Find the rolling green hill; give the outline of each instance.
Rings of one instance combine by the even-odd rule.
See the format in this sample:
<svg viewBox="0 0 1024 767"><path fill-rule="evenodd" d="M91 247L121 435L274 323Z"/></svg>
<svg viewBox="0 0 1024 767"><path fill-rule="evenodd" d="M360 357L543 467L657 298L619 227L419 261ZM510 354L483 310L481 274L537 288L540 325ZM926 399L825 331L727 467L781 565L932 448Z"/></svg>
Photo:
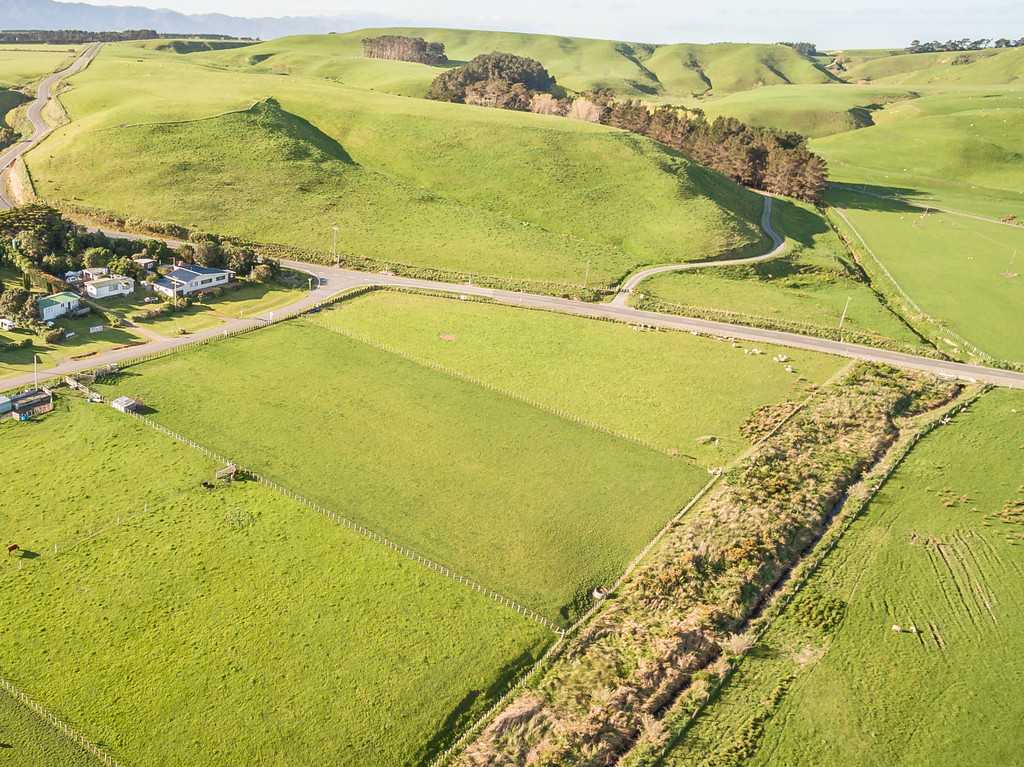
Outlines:
<svg viewBox="0 0 1024 767"><path fill-rule="evenodd" d="M203 60L132 46L108 45L86 71L73 77L64 101L73 120L26 157L39 196L125 216L136 215L258 240L329 251L332 225L341 224L338 243L343 252L473 273L582 283L589 261L591 284L612 283L641 264L704 259L762 247L765 238L756 226L762 199L674 152L644 138L581 121L389 96L313 78L215 69ZM132 77L133 90L123 88L124 78Z"/></svg>
<svg viewBox="0 0 1024 767"><path fill-rule="evenodd" d="M852 81L865 80L878 84L901 85L949 84L972 85L1024 84L1024 49L986 49L975 51L905 54L885 55L869 58L847 69L845 78Z"/></svg>
<svg viewBox="0 0 1024 767"><path fill-rule="evenodd" d="M827 83L836 80L818 66L786 46L756 44L660 45L543 35L462 30L409 28L405 29L371 29L336 35L282 38L231 52L204 57L209 63L234 66L244 65L260 70L332 78L351 85L420 97L440 69L417 64L362 59L361 39L382 34L407 35L444 43L449 60L459 63L495 50L531 57L541 62L562 86L576 92L604 88L626 95L679 99L709 91L727 93L767 85L790 83Z"/></svg>

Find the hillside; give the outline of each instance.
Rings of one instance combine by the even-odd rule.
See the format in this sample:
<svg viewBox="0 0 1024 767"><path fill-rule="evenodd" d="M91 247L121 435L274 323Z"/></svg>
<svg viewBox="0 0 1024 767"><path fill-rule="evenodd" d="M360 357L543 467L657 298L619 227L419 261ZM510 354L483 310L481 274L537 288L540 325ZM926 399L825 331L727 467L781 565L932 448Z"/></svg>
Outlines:
<svg viewBox="0 0 1024 767"><path fill-rule="evenodd" d="M330 248L331 226L340 224L339 249L346 253L471 273L582 283L589 267L590 284L611 284L641 264L699 260L760 247L763 236L755 224L762 204L759 197L650 140L581 121L395 97L346 87L320 79L214 70L188 57L113 44L83 73L75 76L64 100L74 120L26 158L39 195L45 199L126 216L140 216L324 252ZM120 85L129 71L139 87L128 92ZM170 91L184 95L172 101L164 97Z"/></svg>
<svg viewBox="0 0 1024 767"><path fill-rule="evenodd" d="M283 38L263 43L218 60L274 71L334 78L359 87L379 87L377 79L387 80L383 72L394 72L395 79L408 78L404 88L388 83L393 92L416 96L440 70L416 64L414 69L397 66L402 62L368 61L361 58L361 39L386 34L413 36L443 43L450 61L465 62L480 54L497 50L539 60L563 87L576 91L606 88L625 95L680 99L707 92L726 93L767 85L790 83L828 83L835 78L786 46L761 44L659 45L544 35L445 29L392 28L362 30L345 34Z"/></svg>
<svg viewBox="0 0 1024 767"><path fill-rule="evenodd" d="M891 55L868 58L861 63L848 68L843 77L851 81L868 81L879 84L898 85L998 85L1021 84L1024 80L1024 49L986 49L974 51L906 54L895 52Z"/></svg>

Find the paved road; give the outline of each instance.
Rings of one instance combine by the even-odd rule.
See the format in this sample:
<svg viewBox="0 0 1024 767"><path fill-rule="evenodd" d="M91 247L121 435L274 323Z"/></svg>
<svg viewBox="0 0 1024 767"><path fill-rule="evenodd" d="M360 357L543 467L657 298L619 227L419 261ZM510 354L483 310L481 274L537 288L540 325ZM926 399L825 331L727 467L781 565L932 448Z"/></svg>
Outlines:
<svg viewBox="0 0 1024 767"><path fill-rule="evenodd" d="M93 59L100 48L102 44L96 43L64 70L51 75L40 84L36 99L28 108L27 116L33 127L33 134L12 147L0 156L0 208L5 209L13 207L14 203L6 194L6 178L10 167L15 160L41 141L52 129L42 117L42 111L50 97L52 87L59 79L79 71Z"/></svg>
<svg viewBox="0 0 1024 767"><path fill-rule="evenodd" d="M771 225L770 220L772 199L770 195L764 194L764 207L761 220L761 227L773 241L773 249L768 253L758 256L740 259L720 261L707 261L655 267L641 271L631 276L625 281L612 301L613 306L626 306L627 298L642 281L655 274L672 271L677 271L720 266L738 265L758 262L776 257L786 250L785 240L775 232Z"/></svg>

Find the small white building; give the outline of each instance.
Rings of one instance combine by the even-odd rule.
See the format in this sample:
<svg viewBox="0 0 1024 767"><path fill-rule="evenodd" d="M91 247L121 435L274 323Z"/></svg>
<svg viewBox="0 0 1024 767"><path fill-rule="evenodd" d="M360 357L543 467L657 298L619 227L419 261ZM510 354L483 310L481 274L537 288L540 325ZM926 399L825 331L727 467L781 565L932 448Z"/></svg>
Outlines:
<svg viewBox="0 0 1024 767"><path fill-rule="evenodd" d="M103 278L93 280L85 283L85 291L91 298L100 299L115 296L128 296L133 294L135 289L135 282L132 278L120 275L111 275Z"/></svg>
<svg viewBox="0 0 1024 767"><path fill-rule="evenodd" d="M48 322L65 315L79 308L80 302L79 296L71 292L66 291L38 299L37 304L41 321Z"/></svg>
<svg viewBox="0 0 1024 767"><path fill-rule="evenodd" d="M186 297L202 291L226 284L234 277L235 271L191 265L185 265L175 269L163 278L152 283L152 288L158 292L169 297Z"/></svg>
<svg viewBox="0 0 1024 767"><path fill-rule="evenodd" d="M111 402L112 407L122 412L127 413L137 412L138 404L135 400L125 396L121 396Z"/></svg>
<svg viewBox="0 0 1024 767"><path fill-rule="evenodd" d="M155 259L143 257L136 257L132 259L139 267L147 272L152 272L158 267L158 261Z"/></svg>
<svg viewBox="0 0 1024 767"><path fill-rule="evenodd" d="M89 281L100 279L109 274L109 269L105 267L90 267L82 270L83 279L88 282Z"/></svg>
<svg viewBox="0 0 1024 767"><path fill-rule="evenodd" d="M12 320L5 318L0 318L0 331L11 331L15 329L16 323Z"/></svg>

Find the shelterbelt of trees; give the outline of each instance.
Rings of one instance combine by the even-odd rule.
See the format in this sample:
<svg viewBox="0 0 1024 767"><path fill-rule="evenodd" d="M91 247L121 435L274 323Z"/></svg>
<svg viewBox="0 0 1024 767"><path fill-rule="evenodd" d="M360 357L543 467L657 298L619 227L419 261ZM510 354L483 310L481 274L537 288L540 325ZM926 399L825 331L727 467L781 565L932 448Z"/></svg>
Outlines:
<svg viewBox="0 0 1024 767"><path fill-rule="evenodd" d="M449 63L443 43L426 41L422 38L415 38L398 35L383 35L372 38L365 38L361 41L363 49L362 55L366 58L373 58L405 61L424 64L432 66L445 66Z"/></svg>
<svg viewBox="0 0 1024 767"><path fill-rule="evenodd" d="M709 123L701 110L669 105L652 107L639 100L620 99L608 91L583 93L571 98L540 63L529 58L501 52L479 55L463 66L445 71L434 80L426 98L459 103L555 115L600 123L649 137L678 151L746 186L814 203L819 202L827 179L825 162L807 148L806 139L797 133L747 125L738 119L721 117Z"/></svg>

